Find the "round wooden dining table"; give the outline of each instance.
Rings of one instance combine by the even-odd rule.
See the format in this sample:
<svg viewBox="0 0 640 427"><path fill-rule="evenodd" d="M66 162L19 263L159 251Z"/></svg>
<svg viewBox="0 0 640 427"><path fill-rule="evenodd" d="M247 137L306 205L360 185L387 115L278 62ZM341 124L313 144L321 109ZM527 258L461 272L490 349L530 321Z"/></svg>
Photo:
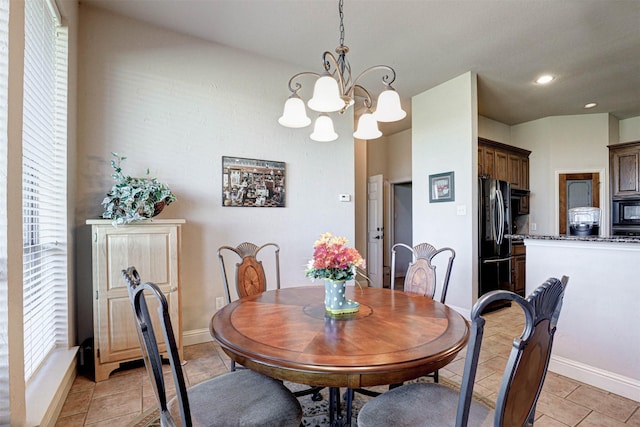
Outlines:
<svg viewBox="0 0 640 427"><path fill-rule="evenodd" d="M307 385L354 389L378 385L401 383L434 372L451 362L466 344L469 336L469 326L463 316L443 304L424 296L381 288L363 287L347 287L347 297L360 303L359 312L350 315L332 316L325 314L323 286L310 285L269 291L232 302L214 314L210 324L211 335L229 357L241 365L274 378Z"/></svg>

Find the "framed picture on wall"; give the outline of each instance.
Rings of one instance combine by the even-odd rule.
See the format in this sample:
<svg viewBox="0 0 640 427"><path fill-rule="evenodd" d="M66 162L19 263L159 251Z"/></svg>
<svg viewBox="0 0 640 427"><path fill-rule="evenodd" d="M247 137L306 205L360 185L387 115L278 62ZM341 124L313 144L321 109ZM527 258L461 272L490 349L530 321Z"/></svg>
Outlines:
<svg viewBox="0 0 640 427"><path fill-rule="evenodd" d="M451 172L429 175L429 203L444 202L450 202L455 201L455 194L454 173L452 170Z"/></svg>
<svg viewBox="0 0 640 427"><path fill-rule="evenodd" d="M226 207L285 207L285 177L286 167L285 162L222 156L222 205Z"/></svg>

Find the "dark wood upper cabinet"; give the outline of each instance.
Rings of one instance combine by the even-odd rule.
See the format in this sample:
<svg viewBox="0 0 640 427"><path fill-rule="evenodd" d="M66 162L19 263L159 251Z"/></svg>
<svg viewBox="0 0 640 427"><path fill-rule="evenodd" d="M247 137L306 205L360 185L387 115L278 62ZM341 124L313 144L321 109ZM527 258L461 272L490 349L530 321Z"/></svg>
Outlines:
<svg viewBox="0 0 640 427"><path fill-rule="evenodd" d="M612 198L640 197L640 141L628 143L609 145L610 168L611 182L610 190Z"/></svg>
<svg viewBox="0 0 640 427"><path fill-rule="evenodd" d="M506 181L511 183L511 188L529 189L529 156L531 152L523 149L483 138L478 138L478 175Z"/></svg>

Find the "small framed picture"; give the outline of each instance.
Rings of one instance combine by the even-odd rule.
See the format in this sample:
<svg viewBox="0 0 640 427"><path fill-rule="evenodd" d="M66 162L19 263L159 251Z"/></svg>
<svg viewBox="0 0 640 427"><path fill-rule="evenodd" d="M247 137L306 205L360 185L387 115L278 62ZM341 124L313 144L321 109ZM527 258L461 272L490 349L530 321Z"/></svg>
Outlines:
<svg viewBox="0 0 640 427"><path fill-rule="evenodd" d="M450 202L455 201L454 173L452 170L451 172L429 175L429 203L444 202Z"/></svg>

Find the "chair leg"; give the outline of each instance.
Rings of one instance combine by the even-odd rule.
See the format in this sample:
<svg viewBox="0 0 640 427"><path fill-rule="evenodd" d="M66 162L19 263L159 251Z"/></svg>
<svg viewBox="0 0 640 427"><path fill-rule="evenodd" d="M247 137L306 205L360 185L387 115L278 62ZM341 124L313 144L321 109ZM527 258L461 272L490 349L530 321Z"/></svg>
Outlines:
<svg viewBox="0 0 640 427"><path fill-rule="evenodd" d="M433 374L434 379L434 383L439 383L439 372L437 369Z"/></svg>

